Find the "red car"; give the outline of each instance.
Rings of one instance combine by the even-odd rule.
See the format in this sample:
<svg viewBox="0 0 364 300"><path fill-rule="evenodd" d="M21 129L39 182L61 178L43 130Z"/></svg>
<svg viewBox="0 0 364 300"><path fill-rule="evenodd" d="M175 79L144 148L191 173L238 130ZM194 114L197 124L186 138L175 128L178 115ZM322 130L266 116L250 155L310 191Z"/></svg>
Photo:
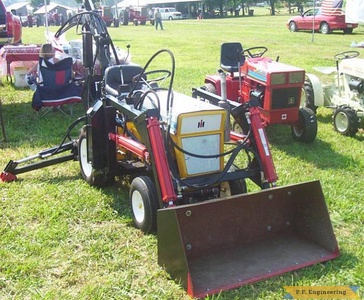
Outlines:
<svg viewBox="0 0 364 300"><path fill-rule="evenodd" d="M327 15L322 15L320 7L315 9L310 9L303 13L302 15L294 17L288 20L287 26L290 31L295 32L301 30L312 30L314 19L314 31L320 31L324 34L327 34L334 30L342 30L346 34L351 34L354 28L358 27L358 24L354 23L345 23L345 14L331 16Z"/></svg>
<svg viewBox="0 0 364 300"><path fill-rule="evenodd" d="M8 44L15 44L21 42L22 32L22 25L19 17L6 10L6 8L1 0L0 1L0 48L5 45Z"/></svg>

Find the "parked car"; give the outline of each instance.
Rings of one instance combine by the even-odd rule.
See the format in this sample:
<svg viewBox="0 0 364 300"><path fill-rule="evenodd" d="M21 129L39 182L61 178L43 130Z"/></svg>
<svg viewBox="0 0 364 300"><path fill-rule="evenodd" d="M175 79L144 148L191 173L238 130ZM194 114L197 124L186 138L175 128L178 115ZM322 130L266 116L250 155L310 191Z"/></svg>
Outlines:
<svg viewBox="0 0 364 300"><path fill-rule="evenodd" d="M342 30L346 34L351 34L354 28L358 27L358 24L354 23L346 23L344 14L331 16L327 15L322 15L320 7L314 9L310 9L303 13L302 15L293 17L288 20L287 25L288 29L293 32L301 30L312 30L313 24L314 22L314 30L319 31L324 34L327 34L335 30Z"/></svg>
<svg viewBox="0 0 364 300"><path fill-rule="evenodd" d="M163 8L159 8L159 10L161 14L162 20L169 20L182 19L182 13L176 10L176 8L170 7L165 7ZM155 9L154 7L153 12L155 12L156 7Z"/></svg>
<svg viewBox="0 0 364 300"><path fill-rule="evenodd" d="M1 47L7 44L15 44L21 42L22 32L22 25L19 17L15 15L11 12L7 11L6 8L3 3L2 0L0 0L0 47Z"/></svg>

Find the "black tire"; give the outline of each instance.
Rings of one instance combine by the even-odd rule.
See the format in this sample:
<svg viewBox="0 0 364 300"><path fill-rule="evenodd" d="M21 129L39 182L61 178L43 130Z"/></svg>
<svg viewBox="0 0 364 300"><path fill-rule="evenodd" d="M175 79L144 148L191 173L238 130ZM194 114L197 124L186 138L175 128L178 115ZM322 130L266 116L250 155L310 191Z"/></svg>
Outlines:
<svg viewBox="0 0 364 300"><path fill-rule="evenodd" d="M141 176L134 178L131 184L129 194L129 200L135 227L141 230L146 233L152 233L156 231L157 227L157 211L158 203L156 190L153 181L147 176Z"/></svg>
<svg viewBox="0 0 364 300"><path fill-rule="evenodd" d="M292 136L295 140L306 143L310 143L314 141L317 135L317 128L318 128L316 115L314 113L311 109L307 108L300 108L299 111L299 119L297 124L292 126L291 125L291 130Z"/></svg>
<svg viewBox="0 0 364 300"><path fill-rule="evenodd" d="M120 24L119 20L115 18L113 24L114 22L114 27L119 27L119 22Z"/></svg>
<svg viewBox="0 0 364 300"><path fill-rule="evenodd" d="M347 29L343 29L344 34L352 34L353 30L353 28L345 28Z"/></svg>
<svg viewBox="0 0 364 300"><path fill-rule="evenodd" d="M138 26L139 24L138 20L136 19L134 19L133 22L134 26Z"/></svg>
<svg viewBox="0 0 364 300"><path fill-rule="evenodd" d="M129 21L129 19L128 12L126 11L122 11L120 14L120 23L125 26L128 25Z"/></svg>
<svg viewBox="0 0 364 300"><path fill-rule="evenodd" d="M333 120L335 130L341 134L347 136L353 136L358 132L359 124L359 119L356 114L356 113L353 109L349 107L341 106L336 109L334 113Z"/></svg>
<svg viewBox="0 0 364 300"><path fill-rule="evenodd" d="M311 109L316 115L317 109L318 108L314 103L314 92L313 87L311 83L307 78L304 83L302 97L305 97L305 99L300 99L302 100L300 101L304 100L304 107Z"/></svg>
<svg viewBox="0 0 364 300"><path fill-rule="evenodd" d="M220 193L219 197L222 198L240 194L243 194L247 192L247 188L246 183L244 179L240 179L238 180L234 180L226 182L222 182L220 186Z"/></svg>
<svg viewBox="0 0 364 300"><path fill-rule="evenodd" d="M80 166L80 170L83 178L89 185L94 186L103 187L107 185L112 181L113 181L113 177L105 175L102 170L98 170L92 167L92 163L88 161L87 156L87 142L86 127L84 126L81 130L78 141L78 158Z"/></svg>
<svg viewBox="0 0 364 300"><path fill-rule="evenodd" d="M292 20L289 24L289 30L292 32L296 32L298 31L297 24L293 21Z"/></svg>
<svg viewBox="0 0 364 300"><path fill-rule="evenodd" d="M230 181L222 182L220 185L220 192L219 197L222 198L231 196L241 194L247 193L247 187L245 179L236 179ZM237 166L233 165L229 168L229 172L234 172L239 169L238 168Z"/></svg>
<svg viewBox="0 0 364 300"><path fill-rule="evenodd" d="M216 95L217 93L217 91L215 85L211 83L206 83L202 88L208 92Z"/></svg>
<svg viewBox="0 0 364 300"><path fill-rule="evenodd" d="M329 34L330 32L330 27L328 23L327 22L323 22L322 24L321 22L320 29L320 30L322 34Z"/></svg>

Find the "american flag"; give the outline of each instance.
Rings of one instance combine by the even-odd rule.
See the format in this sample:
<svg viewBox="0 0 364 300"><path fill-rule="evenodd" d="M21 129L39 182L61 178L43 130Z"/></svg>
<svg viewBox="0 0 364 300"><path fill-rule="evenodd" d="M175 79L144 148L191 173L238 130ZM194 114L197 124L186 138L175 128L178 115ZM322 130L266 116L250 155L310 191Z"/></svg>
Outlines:
<svg viewBox="0 0 364 300"><path fill-rule="evenodd" d="M323 0L321 7L321 11L322 15L340 15L344 12L342 12L343 0Z"/></svg>

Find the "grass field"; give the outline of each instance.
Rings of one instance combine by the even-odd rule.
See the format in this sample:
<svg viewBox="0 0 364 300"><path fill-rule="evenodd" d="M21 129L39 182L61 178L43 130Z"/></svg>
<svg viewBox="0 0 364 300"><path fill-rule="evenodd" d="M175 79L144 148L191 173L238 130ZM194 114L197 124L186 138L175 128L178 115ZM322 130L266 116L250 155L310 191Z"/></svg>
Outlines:
<svg viewBox="0 0 364 300"><path fill-rule="evenodd" d="M92 188L81 178L77 161L63 164L19 175L19 181L11 183L0 183L0 299L189 299L186 294L157 263L157 238L153 235L145 235L133 228L127 197L128 191L120 181L104 189ZM248 299L282 299L286 293L283 287L288 285L319 286L361 286L358 293L363 297L364 273L364 205L363 201L364 135L362 130L353 138L341 136L333 130L331 111L321 107L318 111L319 129L317 139L311 144L300 144L292 140L289 128L278 126L267 129L280 186L314 180L320 180L342 256L335 260L313 266L206 298L215 300ZM132 61L143 65L157 51L164 48L170 49L175 55L176 65L175 90L191 95L191 88L202 86L205 75L216 73L219 66L220 44L227 41L241 41L244 47L265 46L269 49L267 55L320 76L325 81L333 78L314 73L313 66L335 66L333 56L339 52L350 50L351 41L360 42L364 40L364 27L357 28L351 36L338 33L325 35L308 32L290 33L285 25L289 15L268 16L265 8L255 8L255 16L249 17L164 22L164 31L156 30L151 25L110 28L109 32L115 44L122 50L130 43ZM4 167L10 159L17 160L35 154L40 150L58 145L72 120L58 113L39 118L30 106L32 93L28 90L15 89L4 77L0 89L8 141L0 143L0 169ZM44 28L35 28L24 28L23 43L45 43ZM72 29L67 35L67 40L79 38ZM84 114L82 107L76 107L76 117ZM363 49L355 49L363 56ZM57 28L53 27L49 30L55 32Z"/></svg>

